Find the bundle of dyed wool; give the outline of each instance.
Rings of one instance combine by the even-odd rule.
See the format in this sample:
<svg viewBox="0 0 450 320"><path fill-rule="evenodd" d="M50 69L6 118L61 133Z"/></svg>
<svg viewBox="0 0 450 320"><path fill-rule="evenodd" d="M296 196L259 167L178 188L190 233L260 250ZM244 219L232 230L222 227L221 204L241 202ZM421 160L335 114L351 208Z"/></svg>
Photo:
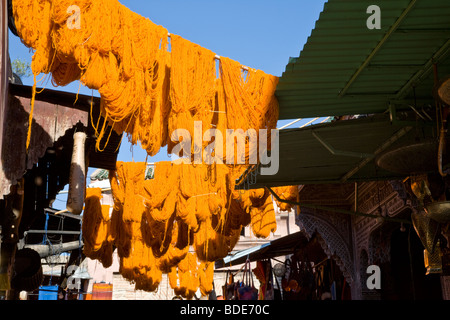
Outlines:
<svg viewBox="0 0 450 320"><path fill-rule="evenodd" d="M91 89L98 90L102 99L101 113L117 133L127 132L133 142L139 141L149 154L155 155L167 139L164 123L168 107L168 70L170 66L170 57L167 51L168 45L167 30L136 14L114 0L15 0L13 4L13 11L18 33L24 44L36 50L33 58L32 69L35 76L41 73L51 73L53 84L63 86L78 80ZM99 131L100 137L106 133L107 128L103 126Z"/></svg>
<svg viewBox="0 0 450 320"><path fill-rule="evenodd" d="M242 210L250 216L250 222L252 229L254 235L259 238L267 238L271 232L276 231L277 226L274 208L272 199L269 193L265 188L248 190L235 190L235 180L242 175L243 170L230 170L230 185L232 186L233 194L233 198L239 203ZM241 218L245 218L241 213Z"/></svg>
<svg viewBox="0 0 450 320"><path fill-rule="evenodd" d="M216 81L216 102L214 111L215 115L212 122L212 127L220 132L227 145L225 149L219 151L224 163L231 164L255 164L259 159L250 157L253 155L257 158L257 147L261 129L267 130L267 150L271 150L271 130L275 129L279 115L278 102L274 94L279 80L277 77L267 74L259 70L248 68L244 71L239 63L228 58L221 56L219 77ZM238 143L241 138L245 143L243 155L238 148ZM230 136L233 140L234 149L230 149L231 145ZM231 130L232 135L227 135L227 129Z"/></svg>
<svg viewBox="0 0 450 320"><path fill-rule="evenodd" d="M113 129L119 133L126 133L133 144L140 144L151 156L155 155L161 147L169 144L169 153L176 141L171 141L171 134L177 129L185 129L193 136L193 121L202 121L202 129L218 128L225 138L225 128L247 130L274 129L278 118L278 105L274 94L278 78L250 68L243 74L241 64L226 57L220 59L220 74L216 74L214 53L176 35L171 34L171 52L169 52L169 37L166 29L133 12L115 0L14 0L13 11L18 33L24 44L35 50L32 65L35 81L33 88L32 111L36 92L36 76L42 73L51 74L53 84L64 86L78 79L86 86L99 92L101 97L101 114L106 120L101 127L95 127L99 137L96 148L101 149L99 141ZM29 130L27 142L28 147L31 132Z"/></svg>
<svg viewBox="0 0 450 320"><path fill-rule="evenodd" d="M102 191L98 188L87 188L86 191L85 207L82 219L82 230L84 243L83 252L87 257L100 261L106 269L107 268L112 265L113 243L111 236L111 232L110 205L101 205Z"/></svg>
<svg viewBox="0 0 450 320"><path fill-rule="evenodd" d="M173 267L168 274L170 286L174 289L175 294L187 299L192 299L197 290L200 289L201 294L204 296L208 295L213 289L214 263L204 262L199 262L195 253L189 253L177 266Z"/></svg>
<svg viewBox="0 0 450 320"><path fill-rule="evenodd" d="M260 70L251 69L244 71L239 63L223 56L220 63L220 70L227 107L227 120L229 128L240 129L246 130L251 129L275 128L278 117L278 110L277 101L274 95L274 91L278 82L278 78L264 73ZM235 116L240 114L242 116Z"/></svg>
<svg viewBox="0 0 450 320"><path fill-rule="evenodd" d="M194 137L194 121L202 121L202 133L209 129L212 121L215 98L215 53L200 46L190 42L177 35L171 35L171 65L170 88L170 95L171 107L168 124L168 131L173 134L178 129L183 129L187 130L192 138ZM170 153L174 142L169 140L169 151Z"/></svg>
<svg viewBox="0 0 450 320"><path fill-rule="evenodd" d="M251 190L249 196L252 206L250 211L252 231L257 237L264 238L268 237L270 233L276 230L276 226L275 213L272 199L268 191L264 189L260 190Z"/></svg>
<svg viewBox="0 0 450 320"><path fill-rule="evenodd" d="M214 288L213 284L214 268L214 263L212 262L201 262L198 268L199 286L202 295L205 296L210 293L211 293Z"/></svg>
<svg viewBox="0 0 450 320"><path fill-rule="evenodd" d="M299 193L298 186L284 186L280 187L276 187L272 189L281 200L286 200L294 202L298 202ZM275 200L277 204L281 211L290 211L295 205L288 203L278 201L275 197Z"/></svg>
<svg viewBox="0 0 450 320"><path fill-rule="evenodd" d="M175 267L173 267L169 274L169 285L173 288L176 295L179 295L188 299L192 299L195 293L198 289L200 284L199 282L198 265L198 261L194 253L188 253L184 259Z"/></svg>
<svg viewBox="0 0 450 320"><path fill-rule="evenodd" d="M169 283L175 294L187 299L192 299L199 288L202 295L205 296L209 294L213 289L214 263L199 262L194 253L189 253L177 266L173 267L169 273L168 272Z"/></svg>
<svg viewBox="0 0 450 320"><path fill-rule="evenodd" d="M135 288L153 292L159 285L163 273L169 274L176 293L189 298L199 287L204 294L212 288L213 263L218 259L223 258L231 252L239 239L242 228L251 225L256 237L266 237L276 229L276 221L271 198L264 189L245 191L234 190L234 183L237 176L241 174L245 166L207 165L176 164L171 162L160 162L155 165L153 179L145 180L146 163L130 163L118 162L115 171L109 172L114 203L108 237L117 249L120 265L120 272L123 277L135 283ZM188 271L187 266L196 267Z"/></svg>
<svg viewBox="0 0 450 320"><path fill-rule="evenodd" d="M137 290L154 291L158 288L163 273L167 273L182 260L186 257L190 246L193 242L189 236L190 229L181 221L175 221L173 213L175 208L176 198L169 196L171 188L178 189L176 180L174 185L170 185L172 175L170 163L165 163L159 167L154 176L155 181L160 184L160 188L156 188L145 180L145 173L146 163L128 163L118 162L115 171L110 172L111 187L115 205L112 215L112 234L119 258L120 272L123 277L134 283ZM145 198L146 192L151 192L152 196Z"/></svg>
<svg viewBox="0 0 450 320"><path fill-rule="evenodd" d="M142 230L142 225L145 213L145 206L139 193L143 186L145 179L145 173L146 163L127 163L117 162L116 172L110 172L109 176L115 205L112 214L112 237L118 253L120 266L119 271L123 277L135 283L135 288L147 291L156 291L162 278L162 272L157 265L158 261L153 252L152 247L148 245L149 240L144 238L144 234Z"/></svg>

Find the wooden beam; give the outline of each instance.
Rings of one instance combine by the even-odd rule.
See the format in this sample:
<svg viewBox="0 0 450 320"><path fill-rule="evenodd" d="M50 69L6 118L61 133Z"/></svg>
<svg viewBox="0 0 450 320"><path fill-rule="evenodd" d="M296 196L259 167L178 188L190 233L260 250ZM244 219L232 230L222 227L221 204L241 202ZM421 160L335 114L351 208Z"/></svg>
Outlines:
<svg viewBox="0 0 450 320"><path fill-rule="evenodd" d="M89 113L92 104L97 114L100 107L100 99L99 97L83 95L77 95L73 93L53 90L51 89L46 89L42 91L40 87L36 90L40 93L36 96L36 100L62 106L80 110ZM32 95L32 87L23 85L14 84L10 84L9 89L10 94L19 97L31 99Z"/></svg>
<svg viewBox="0 0 450 320"><path fill-rule="evenodd" d="M21 179L18 184L11 187L11 193L8 195L3 208L2 235L0 253L0 275L6 285L4 288L0 288L0 295L5 295L7 300L13 300L17 299L17 293L10 285L14 271L13 269L15 256L17 249L17 245L19 241L19 227L22 216L24 195L24 179Z"/></svg>
<svg viewBox="0 0 450 320"><path fill-rule="evenodd" d="M9 83L8 78L8 63L9 59L8 38L8 8L7 0L0 0L0 67L0 159L2 159L2 147L5 116L5 112L8 104L8 87Z"/></svg>

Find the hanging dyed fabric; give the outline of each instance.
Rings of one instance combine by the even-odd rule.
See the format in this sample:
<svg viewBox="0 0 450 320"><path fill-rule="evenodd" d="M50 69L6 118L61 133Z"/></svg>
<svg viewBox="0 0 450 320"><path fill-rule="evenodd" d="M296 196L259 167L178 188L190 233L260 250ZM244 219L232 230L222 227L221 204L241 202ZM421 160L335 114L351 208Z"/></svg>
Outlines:
<svg viewBox="0 0 450 320"><path fill-rule="evenodd" d="M83 252L89 258L100 261L105 268L107 268L112 265L113 244L111 236L111 230L110 209L109 205L101 205L102 193L101 188L87 188L86 193L85 206L82 218L82 230L84 243Z"/></svg>
<svg viewBox="0 0 450 320"><path fill-rule="evenodd" d="M203 137L203 133L211 127L215 98L215 53L189 41L188 41L177 35L171 35L171 64L170 87L170 99L172 104L168 124L168 131L173 134L178 129L184 129L188 131L192 139L192 143L191 152L194 152L194 121L202 121L200 136ZM173 145L173 140L169 144L169 152L171 152Z"/></svg>
<svg viewBox="0 0 450 320"><path fill-rule="evenodd" d="M298 200L299 195L298 186L284 186L282 187L277 187L273 188L273 190L280 199L294 202L298 202L299 198ZM290 211L295 205L288 203L279 201L275 198L277 205L280 209L282 211Z"/></svg>
<svg viewBox="0 0 450 320"><path fill-rule="evenodd" d="M163 273L168 273L172 283L176 283L174 290L184 297L190 297L199 287L204 293L212 288L209 280L213 271L211 265L218 259L223 258L231 252L240 238L242 228L250 225L255 237L266 237L276 229L276 221L271 197L265 189L242 191L233 190L237 175L241 175L246 166L235 166L219 165L212 171L209 165L192 165L183 163L161 162L155 164L153 179L145 180L145 163L130 163L118 162L116 170L110 173L110 178L114 203L111 221L111 238L117 248L120 261L120 273L127 279L136 283L136 287L152 291L158 287ZM193 265L195 256L197 275L186 269L187 265Z"/></svg>
<svg viewBox="0 0 450 320"><path fill-rule="evenodd" d="M169 153L177 141L171 141L171 134L177 129L186 129L193 136L193 121L198 120L203 123L201 135L209 128L219 128L225 138L225 129L242 130L274 129L278 118L278 104L274 94L278 78L250 68L243 72L241 64L223 56L220 60L220 74L216 76L215 53L176 35L171 34L171 52L168 52L169 43L167 30L130 10L115 0L14 0L13 13L19 36L25 45L35 50L32 67L35 78L32 101L33 110L36 88L36 76L42 73L51 74L53 85L64 86L79 79L84 85L99 92L101 97L100 115L106 119L101 125L93 123L98 135L97 149L102 150L99 142L104 135L109 136L114 129L118 134L125 133L133 144L139 144L152 156L169 143ZM31 132L29 132L27 142L28 147Z"/></svg>
<svg viewBox="0 0 450 320"><path fill-rule="evenodd" d="M154 254L146 234L142 229L142 222L145 221L145 211L144 200L140 194L145 180L145 175L146 163L128 163L118 162L116 171L110 173L111 187L115 202L113 213L115 226L113 225L115 244L118 249L120 267L119 271L123 277L131 281L135 282L135 288L140 290L153 291L157 289L162 278L162 272L157 265L158 261Z"/></svg>
<svg viewBox="0 0 450 320"><path fill-rule="evenodd" d="M13 4L13 13L19 36L25 45L36 50L33 58L32 69L35 76L41 73L51 73L53 85L64 86L78 79L87 87L99 91L102 100L101 114L107 120L101 128L96 128L99 135L98 142L108 132L107 123L120 134L126 132L133 143L140 142L142 146L149 154L154 155L167 143L166 120L170 106L168 97L170 60L168 49L167 30L140 16L114 0L80 0L76 1L62 0L15 0ZM73 14L69 9L78 10L79 19L74 26Z"/></svg>

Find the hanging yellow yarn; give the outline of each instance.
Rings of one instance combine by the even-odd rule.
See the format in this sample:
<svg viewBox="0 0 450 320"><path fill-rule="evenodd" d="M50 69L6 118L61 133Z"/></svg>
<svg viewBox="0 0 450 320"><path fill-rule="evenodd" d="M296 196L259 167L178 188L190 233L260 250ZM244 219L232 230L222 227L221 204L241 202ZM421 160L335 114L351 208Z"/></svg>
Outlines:
<svg viewBox="0 0 450 320"><path fill-rule="evenodd" d="M245 72L239 63L226 57L221 57L220 64L221 77L227 105L227 122L228 128L247 130L251 128L256 130L266 128L275 128L278 117L278 106L274 93L278 82L278 78L274 76L266 74L263 71L250 68ZM238 113L241 116L237 117Z"/></svg>
<svg viewBox="0 0 450 320"><path fill-rule="evenodd" d="M110 173L111 188L115 203L111 219L111 238L118 249L120 261L120 272L125 278L136 283L136 288L152 290L158 287L162 273L168 273L171 283L176 282L174 289L176 293L189 298L199 288L204 293L210 290L209 280L204 280L211 276L211 266L206 272L206 264L225 257L232 251L240 237L242 228L250 224L256 237L266 237L277 228L271 195L264 189L242 191L234 190L236 178L242 174L246 166L216 165L213 171L213 166L207 165L174 164L170 162L160 162L155 165L154 178L150 180L145 180L145 163L129 163L117 162L116 171ZM195 252L196 273L186 272L189 263L194 267L191 249Z"/></svg>
<svg viewBox="0 0 450 320"><path fill-rule="evenodd" d="M188 240L187 229L181 226L181 222L177 221L173 221L173 225L171 238L171 242L165 254L161 256L158 260L158 268L167 274L171 271L172 267L177 266L180 261L184 259L189 251L190 245ZM184 235L183 232L186 232Z"/></svg>
<svg viewBox="0 0 450 320"><path fill-rule="evenodd" d="M167 49L168 45L168 31L126 8L117 1L109 0L16 0L13 4L13 11L18 33L24 44L35 50L32 66L33 74L51 73L53 84L63 86L80 79L87 87L99 91L102 99L102 114L113 128L119 133L126 132L133 143L140 141L149 154L155 155L162 145L166 145L167 135L164 124L168 113L169 104L168 93L168 72L170 65ZM78 8L80 26L71 25L74 15L67 8ZM107 128L103 127L99 130L99 139L106 133Z"/></svg>
<svg viewBox="0 0 450 320"><path fill-rule="evenodd" d="M53 84L63 86L77 80L101 94L101 114L106 120L95 128L98 134L98 143L112 129L119 133L126 133L132 144L139 144L150 155L154 155L169 142L169 153L174 144L169 135L176 129L187 129L193 139L193 121L203 121L202 133L211 128L218 128L225 139L227 129L274 129L278 118L278 105L274 94L278 78L250 68L244 73L239 63L222 57L220 61L220 74L216 75L214 53L175 35L171 35L171 52L168 52L168 30L132 12L115 0L14 0L13 5L14 16L20 37L28 47L35 49L32 66L35 79L32 103L36 92L36 74L51 73ZM103 222L95 224L86 222L86 227L98 225L97 230L85 233L89 243L86 250L106 261L112 254L112 244L117 247L120 260L120 271L124 277L136 283L136 288L152 291L159 286L162 272L179 269L180 292L190 298L200 285L206 293L209 287L200 281L204 267L199 274L187 274L186 264L197 271L198 265L226 256L235 246L242 228L250 224L256 236L267 237L276 227L272 206L265 191L234 191L236 177L241 175L246 166L227 165L175 165L168 163L157 164L153 181L144 181L145 163L117 163L117 169L109 173L114 202L108 229ZM80 7L80 28L69 28L72 14L66 10L72 5ZM90 196L89 207L97 206L98 199ZM186 253L192 245L196 253L195 259ZM244 159L248 162L250 150L248 143ZM98 217L102 209L88 209ZM223 149L224 160L231 156ZM99 247L100 239L109 245ZM238 160L235 148L234 159Z"/></svg>
<svg viewBox="0 0 450 320"><path fill-rule="evenodd" d="M196 234L194 240L194 245L195 251L200 260L203 261L213 262L228 255L234 247L239 239L241 231L242 226L237 230L231 230L229 236L224 235L216 231L212 226L211 219L207 219L209 220L201 224L199 230Z"/></svg>
<svg viewBox="0 0 450 320"><path fill-rule="evenodd" d="M199 265L198 269L199 287L200 290L202 295L205 296L212 292L213 288L214 267L214 263L212 262L203 262Z"/></svg>
<svg viewBox="0 0 450 320"><path fill-rule="evenodd" d="M82 219L82 231L84 244L83 248L83 252L88 258L99 260L105 268L107 268L112 265L113 244L109 236L111 227L110 214L109 216L110 209L109 205L101 205L102 193L101 188L87 188L86 191L85 207Z"/></svg>
<svg viewBox="0 0 450 320"><path fill-rule="evenodd" d="M226 130L230 129L236 132L241 129L244 133L255 133L255 140L258 141L259 133L260 129L267 129L267 146L269 151L271 148L271 129L275 129L278 120L279 114L278 102L275 96L276 87L279 81L279 78L251 68L247 70L243 70L240 63L225 57L221 57L220 62L220 78L216 79L216 98L215 111L216 115L213 119L213 124L217 130L221 132L225 140L227 136ZM250 156L252 153L257 154L257 145L249 143L249 139L245 139L245 164L250 164ZM226 148L223 151L223 161L229 163L233 157L232 163L236 164L238 160L238 153L237 145L234 147L234 155L228 154Z"/></svg>
<svg viewBox="0 0 450 320"><path fill-rule="evenodd" d="M275 232L277 228L275 214L271 197L267 197L265 202L259 207L253 207L250 212L251 218L251 222L252 230L255 236L259 238L267 238L271 232Z"/></svg>
<svg viewBox="0 0 450 320"><path fill-rule="evenodd" d="M215 95L215 53L189 41L177 35L171 35L171 65L170 88L171 110L168 123L168 132L172 133L178 129L186 129L190 133L192 140L192 149L194 146L194 121L202 121L202 133L209 129L212 121ZM169 145L169 153L172 151L173 144L170 140Z"/></svg>
<svg viewBox="0 0 450 320"><path fill-rule="evenodd" d="M124 222L131 221L135 221L140 222L145 209L143 200L140 196L140 192L142 189L145 178L146 162L138 162L122 163L118 162L119 170L117 169L118 179L123 186L124 190L123 217L122 216Z"/></svg>
<svg viewBox="0 0 450 320"><path fill-rule="evenodd" d="M123 173L119 174L117 173L122 171L124 163L118 162L114 171L109 171L109 177L114 204L113 210L111 216L111 236L118 251L118 256L129 256L131 248L131 223L127 222L124 222L123 215L123 209L125 201L125 193L124 182L119 180L119 177L123 177Z"/></svg>
<svg viewBox="0 0 450 320"><path fill-rule="evenodd" d="M27 153L29 148L31 140L31 136L32 120L34 109L36 90L36 76L42 73L47 73L51 72L52 61L54 58L54 52L52 45L51 33L53 26L51 21L52 5L50 1L44 0L38 1L14 1L13 6L13 12L28 13L22 15L19 19L15 13L15 24L22 42L27 46L36 50L33 56L31 66L34 77L34 82L32 92L31 107L29 119L26 147Z"/></svg>
<svg viewBox="0 0 450 320"><path fill-rule="evenodd" d="M174 147L169 135L176 129L188 129L192 135L192 120L202 120L204 131L213 127L217 109L216 96L218 100L220 112L225 112L227 124L219 120L220 129L274 129L278 118L278 105L274 94L278 78L250 68L243 74L240 64L222 56L220 63L220 80L216 79L214 53L176 35L171 35L172 52L168 52L168 33L166 29L133 12L115 0L14 0L13 11L18 32L23 42L29 47L35 49L32 66L34 74L51 73L53 84L63 86L78 80L91 89L98 90L101 96L101 114L107 120L101 128L96 128L100 138L109 133L106 123L119 133L127 133L132 144L139 143L150 155L154 155L170 141L169 151ZM68 10L74 6L79 9L79 28L74 21L74 13Z"/></svg>
<svg viewBox="0 0 450 320"><path fill-rule="evenodd" d="M154 170L153 179L147 180L143 182L142 196L144 200L147 207L152 208L157 208L161 207L164 203L166 199L173 190L178 190L178 183L179 176L178 174L179 166L174 165L170 162L159 162L155 164Z"/></svg>
<svg viewBox="0 0 450 320"><path fill-rule="evenodd" d="M151 249L143 238L142 233L142 222L145 211L145 208L143 200L139 193L145 180L146 163L128 163L118 162L116 168L116 172L111 172L110 176L112 192L115 202L112 221L113 223L112 230L114 243L118 250L119 261L120 265L120 271L123 277L136 283L136 288L145 288L146 290L153 291L157 289L162 275L161 271L156 267L156 261Z"/></svg>
<svg viewBox="0 0 450 320"><path fill-rule="evenodd" d="M198 268L199 268L199 264L196 255L193 253L188 253L184 259L180 261L177 267L173 267L169 273L169 283L173 290L174 289L175 294L183 297L187 299L192 299L198 289L200 284Z"/></svg>
<svg viewBox="0 0 450 320"><path fill-rule="evenodd" d="M283 186L281 187L277 187L273 188L273 190L280 199L294 202L296 201L298 202L299 191L298 190L298 186ZM275 198L277 205L280 209L282 211L290 211L295 205L284 202L280 202Z"/></svg>

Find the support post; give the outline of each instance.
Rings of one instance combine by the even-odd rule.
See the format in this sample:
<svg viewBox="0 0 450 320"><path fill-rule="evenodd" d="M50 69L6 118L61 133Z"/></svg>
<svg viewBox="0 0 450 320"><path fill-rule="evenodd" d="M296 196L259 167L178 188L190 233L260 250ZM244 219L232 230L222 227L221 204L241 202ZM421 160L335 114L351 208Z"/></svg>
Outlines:
<svg viewBox="0 0 450 320"><path fill-rule="evenodd" d="M10 285L14 272L13 268L14 264L14 259L19 239L19 227L22 216L24 193L24 179L22 178L18 183L18 184L11 187L11 193L3 200L2 215L3 219L1 224L2 228L0 251L0 297L3 297L7 300L13 300L17 299L19 293L14 291Z"/></svg>

